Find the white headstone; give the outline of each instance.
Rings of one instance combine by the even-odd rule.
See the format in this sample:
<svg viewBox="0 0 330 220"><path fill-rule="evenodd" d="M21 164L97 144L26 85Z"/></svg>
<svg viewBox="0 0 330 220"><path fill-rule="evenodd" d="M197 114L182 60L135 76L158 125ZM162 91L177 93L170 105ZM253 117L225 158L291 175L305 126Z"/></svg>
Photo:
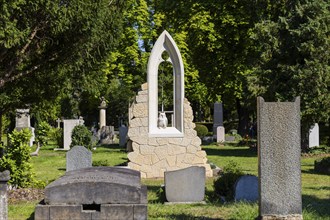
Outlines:
<svg viewBox="0 0 330 220"><path fill-rule="evenodd" d="M63 144L64 146L62 147L66 150L68 150L70 149L70 145L72 141L71 137L73 128L78 125L83 125L84 123L85 122L81 119L66 119L64 120L63 121L63 139L64 137Z"/></svg>
<svg viewBox="0 0 330 220"><path fill-rule="evenodd" d="M319 145L319 128L318 123L315 123L309 130L309 148L316 147L320 146Z"/></svg>
<svg viewBox="0 0 330 220"><path fill-rule="evenodd" d="M217 142L220 143L225 142L225 128L222 126L218 126L217 129Z"/></svg>

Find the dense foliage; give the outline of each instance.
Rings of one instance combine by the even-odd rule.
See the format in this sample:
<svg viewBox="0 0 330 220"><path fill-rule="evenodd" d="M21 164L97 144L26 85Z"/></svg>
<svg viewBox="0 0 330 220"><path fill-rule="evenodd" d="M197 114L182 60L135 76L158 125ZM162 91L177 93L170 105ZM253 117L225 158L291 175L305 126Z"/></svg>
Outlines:
<svg viewBox="0 0 330 220"><path fill-rule="evenodd" d="M42 145L46 144L47 140L48 140L50 135L51 127L47 122L43 121L39 122L35 131L36 137L36 141L41 145Z"/></svg>
<svg viewBox="0 0 330 220"><path fill-rule="evenodd" d="M242 168L239 167L237 163L233 161L229 161L227 165L224 166L223 171L220 175L214 182L214 191L217 196L221 196L225 198L226 202L234 199L234 188L235 184L239 177L243 176Z"/></svg>
<svg viewBox="0 0 330 220"><path fill-rule="evenodd" d="M185 95L192 104L195 121L212 121L213 102L218 101L223 102L225 125L236 128L241 136L248 134L248 129L256 121L256 96L263 96L266 101L291 101L297 96L301 96L302 124L303 139L310 125L317 122L324 129L330 129L330 88L329 53L330 49L329 28L329 1L300 0L273 2L266 0L252 2L247 0L189 1L180 0L172 1L165 0L91 1L74 0L69 2L39 0L35 1L16 0L9 2L4 2L0 8L0 102L0 115L15 107L30 104L33 113L40 113L42 120L54 121L57 117L74 118L83 116L87 126L97 125L99 99L102 95L108 100L107 123L116 126L127 120L128 106L141 84L147 81L146 76L148 56L158 36L166 29L174 39L180 50L185 68ZM166 106L173 87L164 86L164 98ZM163 78L170 81L172 73L164 68Z"/></svg>
<svg viewBox="0 0 330 220"><path fill-rule="evenodd" d="M194 129L196 130L197 134L197 136L201 138L207 136L208 134L208 128L204 125L200 124L196 124L196 127Z"/></svg>
<svg viewBox="0 0 330 220"><path fill-rule="evenodd" d="M71 141L70 148L71 148L75 146L83 146L89 149L93 148L92 147L92 135L91 131L89 131L87 127L83 125L76 125L72 131L72 136L71 134L72 143Z"/></svg>
<svg viewBox="0 0 330 220"><path fill-rule="evenodd" d="M42 184L36 180L34 172L32 170L30 151L30 147L28 143L32 134L29 129L24 129L20 131L14 130L9 136L10 142L10 146L6 148L6 152L4 156L0 160L0 171L9 170L10 172L10 178L9 183L15 187L22 188L20 187L38 186Z"/></svg>

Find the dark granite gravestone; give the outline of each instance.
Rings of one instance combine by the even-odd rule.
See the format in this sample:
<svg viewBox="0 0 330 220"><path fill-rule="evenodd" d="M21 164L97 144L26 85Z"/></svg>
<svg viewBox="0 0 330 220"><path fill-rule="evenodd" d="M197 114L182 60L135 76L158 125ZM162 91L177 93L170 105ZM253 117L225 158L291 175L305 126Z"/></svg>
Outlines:
<svg viewBox="0 0 330 220"><path fill-rule="evenodd" d="M68 172L57 180L48 185L45 189L45 197L42 204L37 205L35 212L35 220L76 219L88 220L93 219L147 219L147 188L141 184L140 172L125 168L113 167L93 167Z"/></svg>
<svg viewBox="0 0 330 220"><path fill-rule="evenodd" d="M222 103L216 102L215 104L214 102L214 106L213 123L213 135L215 139L217 136L217 127L222 126L223 128L223 107Z"/></svg>
<svg viewBox="0 0 330 220"><path fill-rule="evenodd" d="M236 182L234 188L235 192L234 199L235 197L235 201L241 201L256 202L258 199L258 179L256 176L248 175L243 175L245 176L241 176Z"/></svg>
<svg viewBox="0 0 330 220"><path fill-rule="evenodd" d="M69 150L66 154L66 172L79 169L84 168L92 167L92 152L83 146L74 146L73 148Z"/></svg>
<svg viewBox="0 0 330 220"><path fill-rule="evenodd" d="M167 201L171 203L187 203L202 202L204 198L205 192L205 167L200 167L195 166L189 167L184 169L172 171L168 171L164 173L165 183L165 192Z"/></svg>
<svg viewBox="0 0 330 220"><path fill-rule="evenodd" d="M259 214L261 219L277 219L281 216L281 219L294 220L302 219L301 175L301 167L300 158L301 154L300 139L300 100L299 96L294 102L265 102L263 98L258 97L257 107L258 113L258 136L259 188Z"/></svg>

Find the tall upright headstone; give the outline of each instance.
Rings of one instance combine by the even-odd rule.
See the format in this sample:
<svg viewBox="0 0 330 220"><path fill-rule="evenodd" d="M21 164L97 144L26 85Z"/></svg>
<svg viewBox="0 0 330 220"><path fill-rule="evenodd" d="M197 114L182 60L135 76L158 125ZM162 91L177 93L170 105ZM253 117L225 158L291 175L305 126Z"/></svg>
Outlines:
<svg viewBox="0 0 330 220"><path fill-rule="evenodd" d="M63 146L64 150L68 150L70 149L70 145L72 141L71 134L72 136L72 130L73 130L75 126L79 125L83 125L84 124L84 120L81 118L79 119L64 119L63 122Z"/></svg>
<svg viewBox="0 0 330 220"><path fill-rule="evenodd" d="M319 128L318 123L315 123L309 130L309 148L316 147L320 146L319 145Z"/></svg>
<svg viewBox="0 0 330 220"><path fill-rule="evenodd" d="M35 139L34 128L32 127L31 126L30 118L29 109L16 109L16 118L15 129L19 131L26 128L30 130L32 135L29 142L29 146L32 146Z"/></svg>
<svg viewBox="0 0 330 220"><path fill-rule="evenodd" d="M213 134L214 138L217 138L217 128L220 126L224 127L223 126L223 107L222 103L216 102L215 104L214 102L214 107L213 124Z"/></svg>
<svg viewBox="0 0 330 220"><path fill-rule="evenodd" d="M3 172L0 172L0 220L7 220L8 218L8 206L7 189L7 183L10 179L10 174L8 170L7 170Z"/></svg>
<svg viewBox="0 0 330 220"><path fill-rule="evenodd" d="M124 147L126 145L127 139L128 128L123 124L119 127L119 146Z"/></svg>
<svg viewBox="0 0 330 220"><path fill-rule="evenodd" d="M264 220L277 219L297 220L302 218L301 176L300 159L300 154L301 150L300 143L300 99L298 96L294 102L265 102L262 97L258 97L257 103L258 117L258 140L259 180L259 212L260 218Z"/></svg>

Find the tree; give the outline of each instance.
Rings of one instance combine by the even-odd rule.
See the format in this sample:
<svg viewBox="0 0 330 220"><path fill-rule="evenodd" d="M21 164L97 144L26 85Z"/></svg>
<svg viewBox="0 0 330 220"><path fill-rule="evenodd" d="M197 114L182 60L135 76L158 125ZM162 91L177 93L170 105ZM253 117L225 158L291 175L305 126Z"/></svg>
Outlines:
<svg viewBox="0 0 330 220"><path fill-rule="evenodd" d="M91 0L81 1L82 0L63 1L59 0L51 1L38 0L34 1L19 0L1 2L0 11L0 100L0 115L12 108L26 104L40 103L43 99L54 100L61 94L62 85L68 80L75 81L74 88L84 79L84 75L97 72L108 54L116 44L122 30L122 11L125 6L125 1L119 0L112 1L104 0L95 1Z"/></svg>
<svg viewBox="0 0 330 220"><path fill-rule="evenodd" d="M266 14L261 15L266 19L261 20L256 26L253 37L257 45L259 45L259 58L254 70L253 76L250 80L251 89L257 95L261 95L270 101L279 101L291 100L296 96L301 96L301 108L303 131L303 137L307 134L307 130L314 122L329 122L330 118L330 69L329 65L330 37L329 26L330 22L329 13L330 2L326 1L296 0L298 1L288 1L280 8L278 17L273 17Z"/></svg>

